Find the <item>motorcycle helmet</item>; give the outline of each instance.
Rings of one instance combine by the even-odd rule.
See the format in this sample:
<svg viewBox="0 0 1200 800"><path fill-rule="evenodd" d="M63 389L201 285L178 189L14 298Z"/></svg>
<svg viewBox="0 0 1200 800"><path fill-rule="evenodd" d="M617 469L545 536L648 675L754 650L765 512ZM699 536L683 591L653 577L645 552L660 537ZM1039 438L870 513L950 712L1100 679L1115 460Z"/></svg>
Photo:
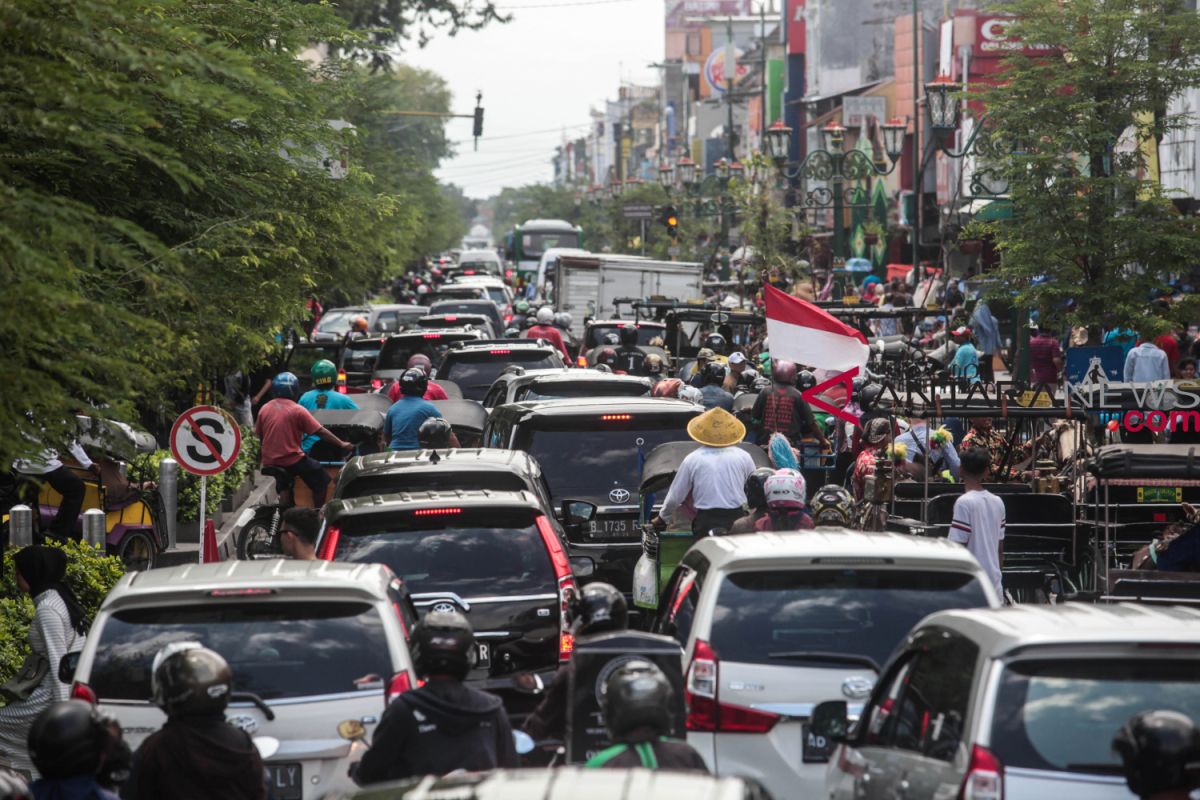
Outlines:
<svg viewBox="0 0 1200 800"><path fill-rule="evenodd" d="M712 384L719 385L724 381L726 375L726 366L716 361L705 364L702 374L704 385Z"/></svg>
<svg viewBox="0 0 1200 800"><path fill-rule="evenodd" d="M323 359L318 361L313 365L310 373L313 385L318 388L323 388L332 387L336 380L337 376L337 369L333 362L327 359Z"/></svg>
<svg viewBox="0 0 1200 800"><path fill-rule="evenodd" d="M726 340L724 336L719 333L710 333L704 340L704 347L709 348L717 354L724 354L726 349Z"/></svg>
<svg viewBox="0 0 1200 800"><path fill-rule="evenodd" d="M793 510L803 509L807 501L806 483L802 474L795 470L789 469L781 469L765 480L763 487L767 505L770 509Z"/></svg>
<svg viewBox="0 0 1200 800"><path fill-rule="evenodd" d="M514 327L507 327L504 332L504 338L513 339L520 338L521 332L520 328Z"/></svg>
<svg viewBox="0 0 1200 800"><path fill-rule="evenodd" d="M544 306L539 308L536 314L536 318L537 324L545 326L552 325L554 318L554 311L548 306Z"/></svg>
<svg viewBox="0 0 1200 800"><path fill-rule="evenodd" d="M683 383L679 378L667 378L656 384L652 390L652 396L662 398L677 398Z"/></svg>
<svg viewBox="0 0 1200 800"><path fill-rule="evenodd" d="M815 526L835 526L846 527L850 525L853 513L853 499L850 493L845 487L833 483L820 488L812 499L813 518Z"/></svg>
<svg viewBox="0 0 1200 800"><path fill-rule="evenodd" d="M292 372L284 372L275 376L272 380L272 393L273 397L295 400L299 397L300 391L300 386L297 378Z"/></svg>
<svg viewBox="0 0 1200 800"><path fill-rule="evenodd" d="M605 345L616 346L620 344L620 336L615 332L608 332L603 337L602 343Z"/></svg>
<svg viewBox="0 0 1200 800"><path fill-rule="evenodd" d="M638 328L633 323L625 323L619 330L619 340L622 347L636 347L638 343Z"/></svg>
<svg viewBox="0 0 1200 800"><path fill-rule="evenodd" d="M367 333L369 329L367 317L359 316L352 321L352 330L356 332Z"/></svg>
<svg viewBox="0 0 1200 800"><path fill-rule="evenodd" d="M1197 788L1197 780L1194 774L1189 775L1189 764L1194 771L1200 758L1200 731L1187 715L1172 710L1154 710L1137 713L1121 728L1113 739L1111 747L1121 758L1128 788L1142 798L1172 790Z"/></svg>
<svg viewBox="0 0 1200 800"><path fill-rule="evenodd" d="M679 389L678 398L685 401L697 404L703 404L703 396L699 388L688 385L684 385Z"/></svg>
<svg viewBox="0 0 1200 800"><path fill-rule="evenodd" d="M152 672L152 702L170 716L196 716L223 712L228 704L233 685L232 673L226 661L221 655L194 642L177 642L166 646L155 656Z"/></svg>
<svg viewBox="0 0 1200 800"><path fill-rule="evenodd" d="M798 373L796 380L797 387L802 391L813 388L817 383L815 375L811 371L803 370Z"/></svg>
<svg viewBox="0 0 1200 800"><path fill-rule="evenodd" d="M649 729L659 736L667 735L671 729L671 714L674 697L674 691L661 669L651 662L639 659L627 662L613 672L604 685L602 708L605 724L613 741L619 741L635 731Z"/></svg>
<svg viewBox="0 0 1200 800"><path fill-rule="evenodd" d="M597 355L596 360L597 366L603 365L612 368L617 362L617 355L616 351L609 347L603 347Z"/></svg>
<svg viewBox="0 0 1200 800"><path fill-rule="evenodd" d="M594 582L583 587L576 608L576 634L581 635L623 630L627 628L628 612L624 595L611 584L600 582Z"/></svg>
<svg viewBox="0 0 1200 800"><path fill-rule="evenodd" d="M885 418L874 418L869 421L864 429L861 437L863 442L872 446L880 444L888 439L892 432L892 426L890 421Z"/></svg>
<svg viewBox="0 0 1200 800"><path fill-rule="evenodd" d="M554 315L554 326L565 331L569 330L573 322L572 316L566 312L559 312Z"/></svg>
<svg viewBox="0 0 1200 800"><path fill-rule="evenodd" d="M754 470L746 479L744 483L744 492L746 496L748 506L752 509L760 509L767 506L764 484L768 477L775 475L775 471L768 467L761 467Z"/></svg>
<svg viewBox="0 0 1200 800"><path fill-rule="evenodd" d="M756 393L760 393L771 388L771 380L761 376L754 380L752 390Z"/></svg>
<svg viewBox="0 0 1200 800"><path fill-rule="evenodd" d="M428 376L432 371L432 360L426 355L418 353L413 355L407 360L406 368L411 369L415 368L420 369Z"/></svg>
<svg viewBox="0 0 1200 800"><path fill-rule="evenodd" d="M772 373L774 379L776 383L782 384L790 386L794 386L797 378L797 367L795 363L787 360L779 360L775 362Z"/></svg>
<svg viewBox="0 0 1200 800"><path fill-rule="evenodd" d="M883 388L880 384L868 383L861 391L859 395L858 405L864 411L871 411L875 409L883 393Z"/></svg>
<svg viewBox="0 0 1200 800"><path fill-rule="evenodd" d="M450 447L450 439L452 432L452 427L448 421L441 417L432 417L425 420L420 426L417 434L419 446L423 449L444 449Z"/></svg>
<svg viewBox="0 0 1200 800"><path fill-rule="evenodd" d="M460 680L464 679L476 663L475 637L467 618L457 610L432 610L415 626L410 639L409 646L418 677L425 678L432 674L447 675Z"/></svg>
<svg viewBox="0 0 1200 800"><path fill-rule="evenodd" d="M644 367L648 374L655 375L662 373L664 369L664 365L662 357L655 353L652 353L647 355L643 363Z"/></svg>
<svg viewBox="0 0 1200 800"><path fill-rule="evenodd" d="M55 703L42 710L34 720L28 734L28 744L30 757L41 776L47 779L63 779L98 775L107 753L114 749L120 730L113 720L106 717L90 704L79 699Z"/></svg>
<svg viewBox="0 0 1200 800"><path fill-rule="evenodd" d="M605 364L597 364L594 368L596 371L607 374L613 374L613 370L609 365Z"/></svg>
<svg viewBox="0 0 1200 800"><path fill-rule="evenodd" d="M428 376L422 369L416 368L406 369L399 379L401 393L406 396L423 397L428 388Z"/></svg>
<svg viewBox="0 0 1200 800"><path fill-rule="evenodd" d="M530 309L530 304L525 300L519 300L515 305L515 311L519 314L527 314Z"/></svg>

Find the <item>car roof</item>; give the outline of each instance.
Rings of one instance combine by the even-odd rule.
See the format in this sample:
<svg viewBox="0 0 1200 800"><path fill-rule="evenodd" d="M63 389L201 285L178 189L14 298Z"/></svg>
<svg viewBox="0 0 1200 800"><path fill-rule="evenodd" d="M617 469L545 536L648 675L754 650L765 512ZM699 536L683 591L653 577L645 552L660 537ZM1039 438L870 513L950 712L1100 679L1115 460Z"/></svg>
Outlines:
<svg viewBox="0 0 1200 800"><path fill-rule="evenodd" d="M796 559L817 559L844 564L854 562L866 566L884 559L894 562L911 561L915 563L944 565L982 574L982 568L966 548L945 538L922 537L888 532L865 532L842 528L822 528L794 532L763 532L702 538L691 548L700 552L716 567L734 565L741 561Z"/></svg>
<svg viewBox="0 0 1200 800"><path fill-rule="evenodd" d="M437 450L438 459L431 458L435 451L427 450L393 451L358 457L348 462L343 469L355 478L366 476L383 475L417 470L426 471L451 471L464 470L487 471L532 472L538 470L536 461L524 451L495 448Z"/></svg>
<svg viewBox="0 0 1200 800"><path fill-rule="evenodd" d="M511 409L526 419L541 417L573 417L593 414L620 413L633 413L645 415L670 415L687 413L692 415L703 410L700 406L681 400L645 397L597 397L528 401L500 406L495 410Z"/></svg>
<svg viewBox="0 0 1200 800"><path fill-rule="evenodd" d="M433 329L412 328L387 335L385 343L396 339L407 338L435 338L435 336L443 336L461 334L466 335L470 338L478 338L483 332L476 328L464 327L448 327Z"/></svg>
<svg viewBox="0 0 1200 800"><path fill-rule="evenodd" d="M378 513L383 514L412 509L438 508L450 505L472 509L526 508L541 513L542 509L537 497L526 491L472 490L403 492L333 500L326 507L326 519L331 521L348 516L363 516Z"/></svg>
<svg viewBox="0 0 1200 800"><path fill-rule="evenodd" d="M573 231L577 228L566 221L554 219L529 219L520 225L521 228L526 228L533 227L547 230L564 231Z"/></svg>
<svg viewBox="0 0 1200 800"><path fill-rule="evenodd" d="M424 311L427 307L422 305L414 304L396 304L372 304L368 307L374 312L385 311L411 311L415 313L419 311Z"/></svg>
<svg viewBox="0 0 1200 800"><path fill-rule="evenodd" d="M995 609L977 609L939 612L925 619L920 627L937 625L958 630L980 644L985 653L998 657L1029 648L1070 644L1195 643L1200 636L1200 609L1191 607L1148 605L1132 603L1102 604L1067 603L1053 606L1019 605Z"/></svg>
<svg viewBox="0 0 1200 800"><path fill-rule="evenodd" d="M104 600L101 608L141 602L171 594L194 597L196 593L222 589L248 588L282 590L344 592L358 596L369 595L379 599L387 598L387 587L396 578L389 568L379 564L353 564L320 560L308 561L284 559L232 560L206 564L196 564L126 573Z"/></svg>
<svg viewBox="0 0 1200 800"><path fill-rule="evenodd" d="M469 275L456 275L448 285L468 285L493 286L502 287L506 285L502 279L493 274L471 274Z"/></svg>

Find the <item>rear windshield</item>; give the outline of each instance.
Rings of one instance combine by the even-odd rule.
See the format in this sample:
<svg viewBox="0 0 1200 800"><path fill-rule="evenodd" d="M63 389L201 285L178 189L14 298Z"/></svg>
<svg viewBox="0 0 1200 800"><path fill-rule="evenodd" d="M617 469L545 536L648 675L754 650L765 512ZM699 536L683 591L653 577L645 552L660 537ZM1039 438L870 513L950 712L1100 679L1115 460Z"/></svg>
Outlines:
<svg viewBox="0 0 1200 800"><path fill-rule="evenodd" d="M772 665L841 666L836 660L819 658L821 654L865 656L881 666L915 623L929 614L945 609L984 607L988 604L981 583L973 576L965 573L876 569L814 569L735 572L724 577L718 593L710 641L724 660Z"/></svg>
<svg viewBox="0 0 1200 800"><path fill-rule="evenodd" d="M444 311L431 308L439 303L452 303L472 298L486 298L486 290L479 286L461 285L454 288L444 288L430 295L427 299L431 306L430 313L447 313Z"/></svg>
<svg viewBox="0 0 1200 800"><path fill-rule="evenodd" d="M589 349L596 347L603 343L605 335L611 333L619 336L620 329L619 325L605 326L596 325L588 329L585 347ZM644 346L648 345L652 339L665 337L664 328L652 326L638 326L638 344Z"/></svg>
<svg viewBox="0 0 1200 800"><path fill-rule="evenodd" d="M544 431L529 431L533 439L526 448L538 461L549 484L553 498L562 499L606 496L616 487L626 489L636 498L644 459L655 447L666 442L687 440L685 417L651 420L659 427L647 427L596 419L580 421L580 430ZM605 430L604 425L614 426Z"/></svg>
<svg viewBox="0 0 1200 800"><path fill-rule="evenodd" d="M393 475L381 475L364 477L352 482L339 493L339 497L347 499L366 496L389 494L401 492L470 490L521 491L529 488L518 475L508 472L495 471L477 472L461 469L450 471L431 471L419 470Z"/></svg>
<svg viewBox="0 0 1200 800"><path fill-rule="evenodd" d="M439 378L455 382L461 388L464 398L482 401L496 378L509 366L517 363L527 369L537 369L561 367L561 359L555 354L532 348L508 348L501 346L494 352L485 350L478 352L457 354L447 360L438 374Z"/></svg>
<svg viewBox="0 0 1200 800"><path fill-rule="evenodd" d="M459 297L457 302L453 300L436 303L430 310L430 315L463 314L471 314L480 315L492 320L499 314L496 306L489 300L482 300L476 301Z"/></svg>
<svg viewBox="0 0 1200 800"><path fill-rule="evenodd" d="M362 691L379 691L392 670L383 623L376 608L362 602L264 602L248 603L209 601L192 605L118 611L104 622L89 682L101 700L148 700L151 695L151 666L156 653L171 642L196 641L224 656L234 674L234 691L252 692L264 699L300 697Z"/></svg>
<svg viewBox="0 0 1200 800"><path fill-rule="evenodd" d="M646 396L650 392L644 385L632 382L620 381L557 381L538 383L518 389L513 402L553 399L625 396Z"/></svg>
<svg viewBox="0 0 1200 800"><path fill-rule="evenodd" d="M327 312L322 316L317 325L317 330L326 333L343 334L349 331L352 322L356 317L365 316L369 313L367 309L349 309L345 310L335 310Z"/></svg>
<svg viewBox="0 0 1200 800"><path fill-rule="evenodd" d="M296 348L291 351L286 363L287 371L307 377L311 371L312 365L321 360L329 360L336 363L339 356L340 344L332 344L327 347L308 347Z"/></svg>
<svg viewBox="0 0 1200 800"><path fill-rule="evenodd" d="M431 333L428 338L405 334L401 339L388 340L384 345L375 364L375 370L402 370L407 368L408 361L413 355L420 354L429 357L435 366L439 363L451 344L469 337L453 334Z"/></svg>
<svg viewBox="0 0 1200 800"><path fill-rule="evenodd" d="M1120 774L1121 762L1109 747L1115 733L1137 712L1153 709L1175 710L1200 720L1200 664L1196 659L1104 658L1022 661L1011 664L1004 671L995 705L1005 713L996 714L989 747L1005 766L1060 771Z"/></svg>
<svg viewBox="0 0 1200 800"><path fill-rule="evenodd" d="M546 547L535 524L533 511L475 510L451 510L451 514L416 517L412 513L364 518L348 521L339 539L334 560L386 564L407 583L414 594L451 590L462 597L547 593L556 591L556 580Z"/></svg>
<svg viewBox="0 0 1200 800"><path fill-rule="evenodd" d="M343 355L343 368L348 372L371 372L374 368L375 363L384 343L381 339L363 339L349 342Z"/></svg>

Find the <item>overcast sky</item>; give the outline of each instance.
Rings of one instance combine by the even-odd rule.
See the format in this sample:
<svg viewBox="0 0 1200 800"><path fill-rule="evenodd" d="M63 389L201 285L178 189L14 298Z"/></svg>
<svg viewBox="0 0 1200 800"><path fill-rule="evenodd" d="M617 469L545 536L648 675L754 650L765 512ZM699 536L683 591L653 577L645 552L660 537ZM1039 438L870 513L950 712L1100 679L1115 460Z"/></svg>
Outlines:
<svg viewBox="0 0 1200 800"><path fill-rule="evenodd" d="M603 108L604 99L616 99L620 82L657 83L657 71L647 65L662 60L664 49L663 0L502 0L497 4L513 13L512 22L452 37L441 35L422 50L411 49L402 56L408 63L437 72L445 78L455 94L453 111L467 114L474 105L474 91L482 90L485 124L478 154L472 151L470 119L452 120L448 123L449 137L459 143L457 157L442 164L437 177L462 187L469 196L483 198L497 193L502 187L547 181L553 176L549 161L565 130L569 136L580 136L589 122L589 107Z"/></svg>

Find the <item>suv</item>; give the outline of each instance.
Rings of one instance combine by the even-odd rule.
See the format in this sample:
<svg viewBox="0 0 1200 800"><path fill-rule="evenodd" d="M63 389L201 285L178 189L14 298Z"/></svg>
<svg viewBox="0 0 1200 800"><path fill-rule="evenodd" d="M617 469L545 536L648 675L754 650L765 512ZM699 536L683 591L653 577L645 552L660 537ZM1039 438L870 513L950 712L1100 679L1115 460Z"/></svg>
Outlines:
<svg viewBox="0 0 1200 800"><path fill-rule="evenodd" d="M486 409L509 403L542 400L572 398L620 397L642 397L650 395L651 385L648 378L628 375L620 375L587 369L529 370L516 368L499 376L482 402Z"/></svg>
<svg viewBox="0 0 1200 800"><path fill-rule="evenodd" d="M285 350L280 371L289 371L296 375L303 393L312 388L311 370L314 364L322 360L328 360L337 365L342 360L343 343L339 341L307 342L299 342Z"/></svg>
<svg viewBox="0 0 1200 800"><path fill-rule="evenodd" d="M933 611L999 605L1000 601L983 569L965 548L947 540L824 528L794 533L765 533L703 538L687 552L668 583L653 630L676 638L685 650L688 741L703 755L714 773L756 777L778 797L820 797L829 750L807 733L813 704L834 694L861 703L869 694L881 667L909 628ZM929 792L910 795L923 798L936 796Z"/></svg>
<svg viewBox="0 0 1200 800"><path fill-rule="evenodd" d="M428 312L429 316L452 314L476 314L486 316L490 322L497 336L502 335L506 327L502 312L497 304L489 299L484 295L481 300L469 297L459 297L451 299L439 299L432 301ZM487 292L483 287L461 286L454 284L448 288L475 289L482 292Z"/></svg>
<svg viewBox="0 0 1200 800"><path fill-rule="evenodd" d="M380 388L399 378L407 368L408 361L413 355L420 354L428 356L435 367L454 343L485 338L484 332L468 328L461 329L412 330L393 335L386 339L375 361L372 382L375 389Z"/></svg>
<svg viewBox="0 0 1200 800"><path fill-rule="evenodd" d="M961 787L959 797L1035 800L1122 800L1135 797L1126 786L1120 759L1109 748L1115 733L1138 711L1169 708L1200 719L1200 609L1177 607L1067 604L1053 607L1027 605L991 610L942 612L926 618L912 631L885 670L854 731L846 738L846 712L840 701L822 703L814 714L814 733L844 740L827 774L828 798L945 796L947 787Z"/></svg>
<svg viewBox="0 0 1200 800"><path fill-rule="evenodd" d="M449 349L437 371L437 378L454 382L460 388L465 399L482 401L498 376L508 368L542 369L561 368L565 366L560 351L553 345L541 339L486 340L453 346Z"/></svg>
<svg viewBox="0 0 1200 800"><path fill-rule="evenodd" d="M423 316L415 321L414 327L424 330L432 330L470 326L487 332L488 338L498 338L503 332L493 330L490 318L481 314L439 314Z"/></svg>
<svg viewBox="0 0 1200 800"><path fill-rule="evenodd" d="M568 659L573 647L567 612L576 591L575 581L558 529L536 495L523 491L468 490L435 492L424 491L333 500L325 508L326 525L318 544L319 557L338 561L383 562L403 577L417 608L457 608L469 617L479 643L479 659L468 680L478 688L501 694L511 714L524 715L533 710L540 686L550 682L560 662Z"/></svg>
<svg viewBox="0 0 1200 800"><path fill-rule="evenodd" d="M64 662L77 658L71 696L91 701L121 724L125 739L135 751L143 739L163 726L165 715L151 703L151 664L161 648L174 641L197 641L224 656L234 674L234 692L227 716L230 723L252 734L274 737L282 743L277 753L266 762L269 782L278 798L316 798L334 790L354 788L347 776L351 751L348 743L337 743L337 722L352 717L373 728L391 696L417 685L406 639L417 618L404 583L385 567L373 564L335 564L319 561L258 560L187 566L127 573L104 599L81 652L64 657Z"/></svg>
<svg viewBox="0 0 1200 800"><path fill-rule="evenodd" d="M663 442L687 440L686 424L704 409L683 401L653 398L611 397L514 403L494 408L482 436L485 446L527 451L537 459L550 486L552 500L565 524L570 554L591 556L597 564L595 579L606 581L631 594L633 570L641 554L641 533L638 526L640 470L646 455Z"/></svg>
<svg viewBox="0 0 1200 800"><path fill-rule="evenodd" d="M454 277L450 286L466 285L471 286L480 286L485 288L488 297L507 313L511 311L513 299L512 291L501 278L493 276L486 276L464 273Z"/></svg>

